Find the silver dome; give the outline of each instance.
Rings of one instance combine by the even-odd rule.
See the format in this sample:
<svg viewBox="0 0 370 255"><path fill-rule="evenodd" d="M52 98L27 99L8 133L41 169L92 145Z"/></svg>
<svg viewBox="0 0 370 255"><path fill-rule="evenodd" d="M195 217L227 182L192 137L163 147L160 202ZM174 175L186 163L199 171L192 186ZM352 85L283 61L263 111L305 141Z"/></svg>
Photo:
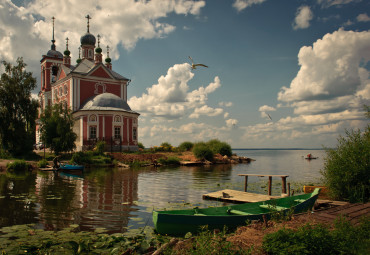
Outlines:
<svg viewBox="0 0 370 255"><path fill-rule="evenodd" d="M52 49L48 51L46 56L55 58L59 58L63 59L63 56L61 52L54 50L53 51Z"/></svg>
<svg viewBox="0 0 370 255"><path fill-rule="evenodd" d="M130 111L131 113L131 109L129 106L126 101L125 101L119 97L111 93L104 93L95 96L89 99L88 100L80 109L81 110L101 110L126 111Z"/></svg>

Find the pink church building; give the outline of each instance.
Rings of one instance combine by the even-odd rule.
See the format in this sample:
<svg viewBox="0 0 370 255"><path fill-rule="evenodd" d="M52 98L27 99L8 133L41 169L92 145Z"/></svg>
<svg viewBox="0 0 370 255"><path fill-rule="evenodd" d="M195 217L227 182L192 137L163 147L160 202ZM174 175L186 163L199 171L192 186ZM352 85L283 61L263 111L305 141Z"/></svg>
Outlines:
<svg viewBox="0 0 370 255"><path fill-rule="evenodd" d="M68 49L68 37L66 40L66 49L63 54L56 50L54 35L54 16L53 19L53 36L51 48L41 59L41 90L39 93L40 113L48 106L59 103L65 104L72 110L75 121L73 129L77 135L76 146L77 150L79 151L91 148L97 141L102 140L106 141L107 145L107 150L138 150L138 119L139 113L132 111L127 102L127 86L131 83L129 79L121 75L113 70L111 60L109 57L109 46L107 46L107 56L103 64L103 58L99 34L96 48L96 38L89 30L89 14L87 17L87 32L80 39L81 44L79 57L75 66L71 64L70 52ZM40 136L39 125L36 128L36 142L40 142Z"/></svg>

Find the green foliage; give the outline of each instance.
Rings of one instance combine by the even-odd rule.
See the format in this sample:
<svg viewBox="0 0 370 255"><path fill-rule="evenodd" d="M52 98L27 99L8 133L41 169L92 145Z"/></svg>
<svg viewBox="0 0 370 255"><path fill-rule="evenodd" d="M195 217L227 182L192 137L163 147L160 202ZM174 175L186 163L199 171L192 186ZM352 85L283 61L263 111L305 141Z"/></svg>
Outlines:
<svg viewBox="0 0 370 255"><path fill-rule="evenodd" d="M71 163L73 164L84 165L99 165L112 164L112 160L110 157L102 155L94 155L96 154L92 151L87 151L85 152L78 152L74 153L71 159Z"/></svg>
<svg viewBox="0 0 370 255"><path fill-rule="evenodd" d="M138 145L139 148L144 150L145 148L146 147L142 144L144 143L139 142Z"/></svg>
<svg viewBox="0 0 370 255"><path fill-rule="evenodd" d="M48 165L48 161L45 159L43 159L39 161L37 165L38 165L39 168L44 168Z"/></svg>
<svg viewBox="0 0 370 255"><path fill-rule="evenodd" d="M370 185L370 173L369 169L370 165L370 126L368 126L364 132L359 131L346 131L346 137L339 136L337 149L326 149L326 154L324 168L321 172L324 178L323 180L328 188L330 196L334 199L348 200L351 202L364 202L369 201Z"/></svg>
<svg viewBox="0 0 370 255"><path fill-rule="evenodd" d="M48 147L58 155L62 152L69 152L76 148L75 143L77 136L73 131L74 120L72 114L71 110L66 105L62 104L56 104L51 107L48 106L43 112L40 117L41 127L41 132L42 140L46 145Z"/></svg>
<svg viewBox="0 0 370 255"><path fill-rule="evenodd" d="M120 233L110 235L105 233L105 229L96 229L95 232L75 232L79 225L72 225L68 228L56 232L33 228L33 225L16 225L14 226L1 228L2 235L0 235L0 253L3 254L127 254L143 254L148 252L156 246L157 242L152 233L148 233L142 232L135 235L122 234Z"/></svg>
<svg viewBox="0 0 370 255"><path fill-rule="evenodd" d="M204 160L212 161L213 159L214 154L212 150L206 143L202 142L197 142L199 143L194 144L192 151L194 155L197 159Z"/></svg>
<svg viewBox="0 0 370 255"><path fill-rule="evenodd" d="M160 147L162 150L163 151L167 152L171 152L173 147L170 143L166 142L162 143Z"/></svg>
<svg viewBox="0 0 370 255"><path fill-rule="evenodd" d="M0 147L0 158L3 159L7 159L11 157L11 155L7 151Z"/></svg>
<svg viewBox="0 0 370 255"><path fill-rule="evenodd" d="M276 232L264 236L263 244L263 248L267 254L275 255L276 254L286 255L301 254L329 255L333 254L366 254L369 248L370 240L369 241L370 228L369 219L364 220L359 226L353 226L347 221L343 219L338 219L333 230L330 231L325 225L318 224L318 225L307 224L296 230L288 229L284 228Z"/></svg>
<svg viewBox="0 0 370 255"><path fill-rule="evenodd" d="M6 167L7 167L7 171L11 173L20 173L28 170L30 166L26 161L22 160L16 160L13 162L9 162Z"/></svg>
<svg viewBox="0 0 370 255"><path fill-rule="evenodd" d="M96 153L99 155L103 155L105 150L106 142L104 141L98 141L96 145Z"/></svg>
<svg viewBox="0 0 370 255"><path fill-rule="evenodd" d="M37 117L37 113L38 101L31 98L31 91L36 88L36 80L32 75L32 73L25 70L26 64L24 63L22 58L17 58L17 65L13 66L5 61L1 61L5 68L5 72L1 74L0 85L0 147L4 150L8 152L13 156L20 156L32 152L35 138L35 121Z"/></svg>
<svg viewBox="0 0 370 255"><path fill-rule="evenodd" d="M167 159L165 158L161 158L157 161L161 164L164 165L180 165L180 159L176 157L168 157Z"/></svg>
<svg viewBox="0 0 370 255"><path fill-rule="evenodd" d="M193 148L194 144L192 142L186 141L184 142L182 142L178 147L180 151L189 151Z"/></svg>
<svg viewBox="0 0 370 255"><path fill-rule="evenodd" d="M230 156L232 155L232 151L231 147L228 143L219 141L218 139L212 139L206 143L212 150L214 154L220 153L222 156Z"/></svg>
<svg viewBox="0 0 370 255"><path fill-rule="evenodd" d="M164 255L177 254L188 255L192 254L203 255L210 255L208 254L217 255L236 255L251 254L251 250L244 250L234 245L234 244L227 240L228 235L226 229L222 231L217 232L209 231L207 226L203 226L201 231L198 235L194 236L190 233L186 234L185 238L189 240L190 245L185 246L180 250L173 250L173 248L169 248L164 251Z"/></svg>

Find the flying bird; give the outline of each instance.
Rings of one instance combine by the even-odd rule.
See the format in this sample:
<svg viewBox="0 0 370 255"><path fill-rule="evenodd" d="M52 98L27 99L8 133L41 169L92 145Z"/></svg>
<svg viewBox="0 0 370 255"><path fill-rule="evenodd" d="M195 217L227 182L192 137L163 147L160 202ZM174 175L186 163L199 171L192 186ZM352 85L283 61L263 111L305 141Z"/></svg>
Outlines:
<svg viewBox="0 0 370 255"><path fill-rule="evenodd" d="M197 66L202 66L208 68L208 66L203 64L194 64L193 60L189 55L189 58L191 61L192 62L191 67L193 70L196 69Z"/></svg>
<svg viewBox="0 0 370 255"><path fill-rule="evenodd" d="M272 120L271 116L267 113L266 113L271 121L272 121Z"/></svg>

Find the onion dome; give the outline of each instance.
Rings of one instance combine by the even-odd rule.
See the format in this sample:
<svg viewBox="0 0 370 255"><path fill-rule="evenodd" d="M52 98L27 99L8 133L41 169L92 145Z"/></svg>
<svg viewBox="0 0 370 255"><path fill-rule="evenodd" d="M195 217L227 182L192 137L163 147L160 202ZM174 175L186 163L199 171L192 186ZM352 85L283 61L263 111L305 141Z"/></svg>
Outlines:
<svg viewBox="0 0 370 255"><path fill-rule="evenodd" d="M70 52L68 48L68 42L69 40L67 36L66 41L66 50L64 52L65 57L66 56L70 56Z"/></svg>
<svg viewBox="0 0 370 255"><path fill-rule="evenodd" d="M77 60L75 61L78 63L80 63L82 61L80 57L81 57L81 47L78 48L79 52L79 56Z"/></svg>
<svg viewBox="0 0 370 255"><path fill-rule="evenodd" d="M59 58L63 59L63 57L62 53L54 49L54 50L52 49L48 51L46 55L46 56L55 58Z"/></svg>
<svg viewBox="0 0 370 255"><path fill-rule="evenodd" d="M97 38L98 36L98 46L95 50L95 51L97 54L101 54L102 50L100 47L100 37L101 37L98 33Z"/></svg>
<svg viewBox="0 0 370 255"><path fill-rule="evenodd" d="M106 63L111 63L111 58L109 56L109 46L107 46L107 58L105 60Z"/></svg>
<svg viewBox="0 0 370 255"><path fill-rule="evenodd" d="M81 45L88 45L95 46L96 40L95 36L91 34L88 32L80 38Z"/></svg>

